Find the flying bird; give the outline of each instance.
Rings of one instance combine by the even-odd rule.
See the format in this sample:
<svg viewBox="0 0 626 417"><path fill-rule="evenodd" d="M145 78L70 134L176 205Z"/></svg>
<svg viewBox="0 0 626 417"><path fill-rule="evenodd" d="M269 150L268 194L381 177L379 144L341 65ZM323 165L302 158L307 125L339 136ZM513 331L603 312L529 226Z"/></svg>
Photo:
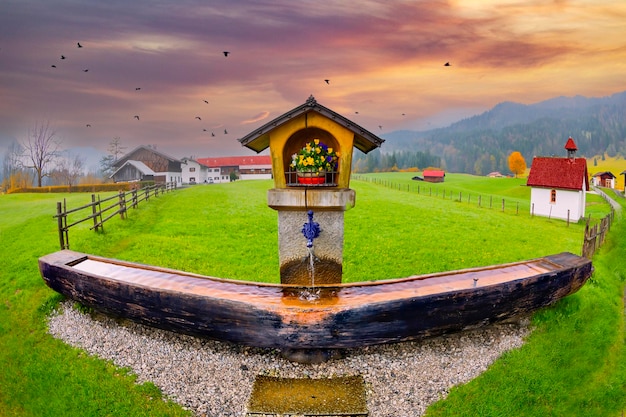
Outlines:
<svg viewBox="0 0 626 417"><path fill-rule="evenodd" d="M209 104L208 100L202 100L207 104Z"/></svg>
<svg viewBox="0 0 626 417"><path fill-rule="evenodd" d="M67 58L63 55L62 54L60 59L61 59L63 60Z"/></svg>
<svg viewBox="0 0 626 417"><path fill-rule="evenodd" d="M357 111L355 111L355 114L359 114L359 112Z"/></svg>
<svg viewBox="0 0 626 417"><path fill-rule="evenodd" d="M443 65L446 66L450 66L452 65L448 62L447 62Z"/></svg>
<svg viewBox="0 0 626 417"><path fill-rule="evenodd" d="M81 46L80 42L77 42L77 46L78 48L82 48L82 44Z"/></svg>
<svg viewBox="0 0 626 417"><path fill-rule="evenodd" d="M86 124L86 128L87 126L88 128L91 127L91 124Z"/></svg>
<svg viewBox="0 0 626 417"><path fill-rule="evenodd" d="M329 84L329 79L328 79L323 80L327 83L325 84Z"/></svg>
<svg viewBox="0 0 626 417"><path fill-rule="evenodd" d="M379 129L383 130L382 129L382 125L379 125Z"/></svg>
<svg viewBox="0 0 626 417"><path fill-rule="evenodd" d="M88 69L84 69L83 72L88 72L89 70Z"/></svg>
<svg viewBox="0 0 626 417"><path fill-rule="evenodd" d="M228 56L230 52L228 51L223 51L224 56L227 57Z"/></svg>
<svg viewBox="0 0 626 417"><path fill-rule="evenodd" d="M135 115L134 118L138 120L139 120L139 116L137 115Z"/></svg>
<svg viewBox="0 0 626 417"><path fill-rule="evenodd" d="M196 115L195 119L201 120L201 117L197 116Z"/></svg>
<svg viewBox="0 0 626 417"><path fill-rule="evenodd" d="M214 137L215 137L215 135L212 131L211 136Z"/></svg>
<svg viewBox="0 0 626 417"><path fill-rule="evenodd" d="M208 130L204 128L203 131L206 132Z"/></svg>
<svg viewBox="0 0 626 417"><path fill-rule="evenodd" d="M228 133L226 129L224 129L224 134L228 134Z"/></svg>
<svg viewBox="0 0 626 417"><path fill-rule="evenodd" d="M136 87L135 90L136 91L138 91L142 89L140 87Z"/></svg>
<svg viewBox="0 0 626 417"><path fill-rule="evenodd" d="M51 65L52 68L57 68L56 65L52 64L54 65Z"/></svg>

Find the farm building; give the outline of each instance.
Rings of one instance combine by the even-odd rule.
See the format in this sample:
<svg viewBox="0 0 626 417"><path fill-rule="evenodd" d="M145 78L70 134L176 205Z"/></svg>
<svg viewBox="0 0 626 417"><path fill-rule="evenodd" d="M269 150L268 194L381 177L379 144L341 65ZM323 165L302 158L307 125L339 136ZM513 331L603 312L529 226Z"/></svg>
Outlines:
<svg viewBox="0 0 626 417"><path fill-rule="evenodd" d="M442 170L424 170L423 173L423 177L424 181L435 183L442 182L444 182L445 174L446 173Z"/></svg>
<svg viewBox="0 0 626 417"><path fill-rule="evenodd" d="M599 172L593 175L591 181L594 186L611 188L615 188L616 177L609 171Z"/></svg>
<svg viewBox="0 0 626 417"><path fill-rule="evenodd" d="M110 176L115 182L134 181L139 181L144 180L146 175L151 175L154 181L162 183L169 182L182 183L182 176L181 161L175 158L173 158L146 146L139 146L118 160L113 165L114 173ZM128 161L140 162L143 166L137 164L133 163L127 164ZM152 172L151 174L142 166L148 167Z"/></svg>
<svg viewBox="0 0 626 417"><path fill-rule="evenodd" d="M586 193L589 189L589 184L586 158L575 158L576 146L572 138L569 138L565 146L569 156L565 158L551 157L537 157L533 159L527 183L531 188L531 214L553 218L576 221L585 216Z"/></svg>
<svg viewBox="0 0 626 417"><path fill-rule="evenodd" d="M155 175L154 171L141 161L131 160L127 160L109 177L114 178L115 182L149 181L153 181Z"/></svg>
<svg viewBox="0 0 626 417"><path fill-rule="evenodd" d="M214 183L223 182L229 182L231 173L234 173L238 178L243 180L258 179L272 179L272 170L271 159L269 155L256 155L254 156L238 156L226 157L204 158L198 158L197 162L207 167L209 171L209 179L213 179Z"/></svg>
<svg viewBox="0 0 626 417"><path fill-rule="evenodd" d="M185 157L181 159L182 176L182 180L183 184L187 184L208 183L209 175L209 168L206 166L191 158Z"/></svg>

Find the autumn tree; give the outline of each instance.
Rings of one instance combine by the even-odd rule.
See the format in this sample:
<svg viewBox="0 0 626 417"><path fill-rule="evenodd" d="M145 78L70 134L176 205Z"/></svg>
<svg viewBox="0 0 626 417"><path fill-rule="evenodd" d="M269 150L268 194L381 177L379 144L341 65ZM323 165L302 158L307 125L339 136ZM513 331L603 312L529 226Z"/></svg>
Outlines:
<svg viewBox="0 0 626 417"><path fill-rule="evenodd" d="M29 129L27 141L21 144L24 151L23 158L24 156L23 167L34 170L37 180L37 186L41 187L43 178L49 176L49 166L58 156L61 143L56 134L56 131L50 126L49 122L36 123L33 127Z"/></svg>
<svg viewBox="0 0 626 417"><path fill-rule="evenodd" d="M509 169L514 173L516 177L521 174L525 173L527 166L525 161L521 153L517 151L515 151L510 154L508 159Z"/></svg>
<svg viewBox="0 0 626 417"><path fill-rule="evenodd" d="M0 187L2 191L32 186L32 179L28 170L24 170L21 166L21 155L23 154L23 150L21 146L18 142L14 141L10 145L2 160L2 183Z"/></svg>

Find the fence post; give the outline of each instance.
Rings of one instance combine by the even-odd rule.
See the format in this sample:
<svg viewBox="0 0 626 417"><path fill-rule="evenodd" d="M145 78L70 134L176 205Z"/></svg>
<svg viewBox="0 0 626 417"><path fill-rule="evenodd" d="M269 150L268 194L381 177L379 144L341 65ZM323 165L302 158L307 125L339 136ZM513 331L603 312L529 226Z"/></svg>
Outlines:
<svg viewBox="0 0 626 417"><path fill-rule="evenodd" d="M519 213L519 202L517 202L516 213L517 216Z"/></svg>
<svg viewBox="0 0 626 417"><path fill-rule="evenodd" d="M531 217L534 217L534 203L532 203L531 206Z"/></svg>
<svg viewBox="0 0 626 417"><path fill-rule="evenodd" d="M502 212L504 212L505 208L505 199L502 199Z"/></svg>
<svg viewBox="0 0 626 417"><path fill-rule="evenodd" d="M567 220L566 224L568 228L569 227L570 221L570 209L568 209L567 212Z"/></svg>
<svg viewBox="0 0 626 417"><path fill-rule="evenodd" d="M118 195L119 201L119 210L121 219L124 219L126 216L126 212L125 193L121 190Z"/></svg>
<svg viewBox="0 0 626 417"><path fill-rule="evenodd" d="M490 196L490 201L489 206L490 210L492 207L492 196Z"/></svg>
<svg viewBox="0 0 626 417"><path fill-rule="evenodd" d="M478 198L478 207L481 207L481 195L479 195Z"/></svg>
<svg viewBox="0 0 626 417"><path fill-rule="evenodd" d="M59 235L60 249L69 249L69 243L66 247L66 236L64 228L65 221L64 223L65 215L64 211L62 208L62 203L57 201L57 219Z"/></svg>
<svg viewBox="0 0 626 417"><path fill-rule="evenodd" d="M138 200L137 193L137 189L135 188L133 188L131 192L131 196L132 206L133 208L137 208Z"/></svg>
<svg viewBox="0 0 626 417"><path fill-rule="evenodd" d="M94 230L97 231L98 231L99 226L98 225L97 215L96 204L96 198L95 194L93 194L91 195L92 207L92 211Z"/></svg>

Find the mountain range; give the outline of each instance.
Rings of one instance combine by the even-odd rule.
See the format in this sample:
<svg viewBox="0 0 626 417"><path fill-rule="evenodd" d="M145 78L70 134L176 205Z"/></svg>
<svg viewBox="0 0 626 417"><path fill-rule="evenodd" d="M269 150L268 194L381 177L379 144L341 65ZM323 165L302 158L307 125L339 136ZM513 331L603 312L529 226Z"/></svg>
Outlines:
<svg viewBox="0 0 626 417"><path fill-rule="evenodd" d="M578 148L577 156L590 158L599 155L626 156L626 91L605 97L591 98L581 96L567 97L563 96L528 105L511 102L502 102L482 114L461 120L447 127L424 131L395 131L384 136L385 142L380 150L381 156L392 154L400 155L407 152L427 153L440 158L440 167L450 172L461 172L482 175L492 171L508 172L508 157L513 150L521 152L529 166L534 156L566 156L564 146L569 136L573 138Z"/></svg>

